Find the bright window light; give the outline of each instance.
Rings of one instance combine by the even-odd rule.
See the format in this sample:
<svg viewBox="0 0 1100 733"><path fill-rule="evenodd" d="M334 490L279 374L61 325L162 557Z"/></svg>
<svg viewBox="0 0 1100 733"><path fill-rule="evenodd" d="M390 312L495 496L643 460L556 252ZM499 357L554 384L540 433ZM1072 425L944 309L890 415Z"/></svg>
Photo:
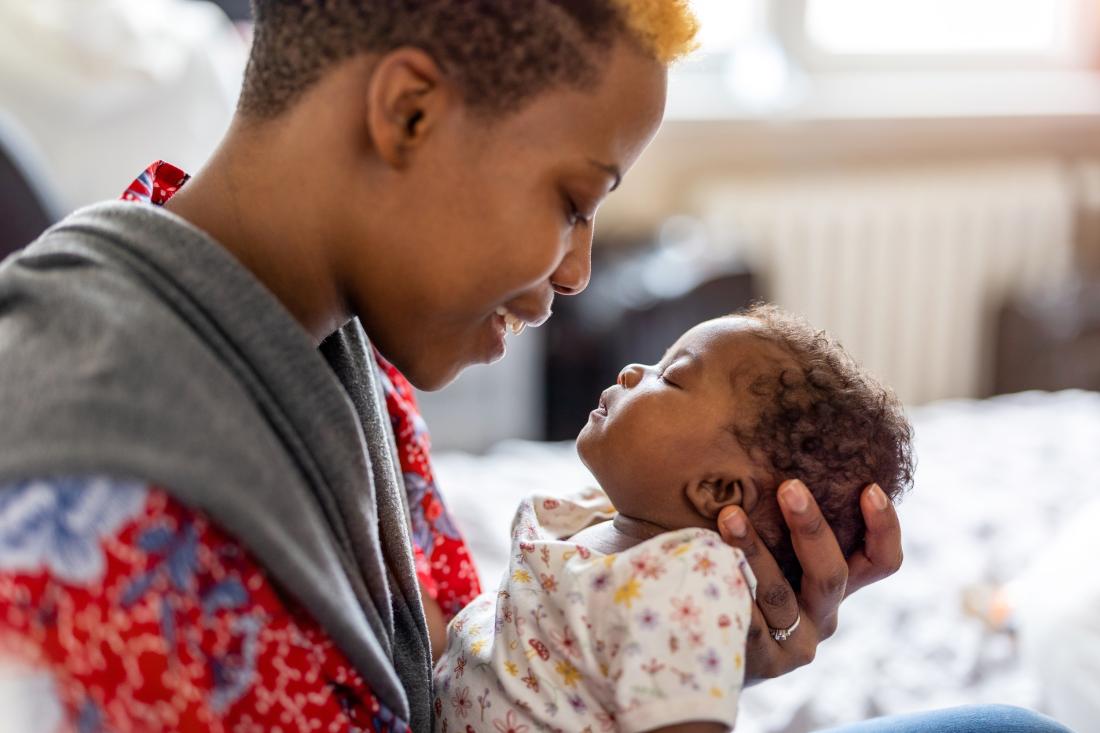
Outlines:
<svg viewBox="0 0 1100 733"><path fill-rule="evenodd" d="M761 0L694 0L692 7L700 21L699 40L701 53L717 53L728 52L760 30L763 7Z"/></svg>
<svg viewBox="0 0 1100 733"><path fill-rule="evenodd" d="M805 24L808 39L825 52L844 54L1042 54L1056 52L1062 40L1069 0L806 0Z"/></svg>

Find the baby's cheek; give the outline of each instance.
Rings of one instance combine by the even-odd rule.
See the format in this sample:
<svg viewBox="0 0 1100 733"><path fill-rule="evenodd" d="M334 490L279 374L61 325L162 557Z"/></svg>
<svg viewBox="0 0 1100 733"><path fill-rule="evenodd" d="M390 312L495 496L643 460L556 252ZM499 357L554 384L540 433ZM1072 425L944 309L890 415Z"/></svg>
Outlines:
<svg viewBox="0 0 1100 733"><path fill-rule="evenodd" d="M645 438L634 445L630 458L633 479L639 482L661 486L672 484L680 485L685 479L685 450L688 446L675 436L668 436L652 431Z"/></svg>

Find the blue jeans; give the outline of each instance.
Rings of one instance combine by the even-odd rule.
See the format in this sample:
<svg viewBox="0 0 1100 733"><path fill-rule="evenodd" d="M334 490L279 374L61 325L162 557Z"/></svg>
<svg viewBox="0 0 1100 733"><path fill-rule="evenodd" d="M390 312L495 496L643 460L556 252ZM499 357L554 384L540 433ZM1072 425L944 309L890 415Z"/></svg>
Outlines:
<svg viewBox="0 0 1100 733"><path fill-rule="evenodd" d="M934 711L880 718L827 730L820 733L1073 733L1068 728L1048 717L1020 708L1003 705L973 705Z"/></svg>

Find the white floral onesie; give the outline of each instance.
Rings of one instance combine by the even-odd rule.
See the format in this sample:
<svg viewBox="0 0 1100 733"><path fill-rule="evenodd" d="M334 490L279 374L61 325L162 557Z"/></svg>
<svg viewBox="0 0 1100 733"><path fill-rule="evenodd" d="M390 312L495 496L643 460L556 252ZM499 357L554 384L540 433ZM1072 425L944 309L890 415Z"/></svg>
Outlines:
<svg viewBox="0 0 1100 733"><path fill-rule="evenodd" d="M436 732L534 733L538 729L570 732L641 731L692 720L718 721L733 727L742 683L745 643L750 614L752 574L741 551L727 546L713 530L685 529L662 534L618 554L605 555L564 540L597 520L610 518L615 513L603 491L592 489L571 497L534 496L521 503L512 526L512 559L497 591L483 594L457 615L449 626L447 648L435 668Z"/></svg>

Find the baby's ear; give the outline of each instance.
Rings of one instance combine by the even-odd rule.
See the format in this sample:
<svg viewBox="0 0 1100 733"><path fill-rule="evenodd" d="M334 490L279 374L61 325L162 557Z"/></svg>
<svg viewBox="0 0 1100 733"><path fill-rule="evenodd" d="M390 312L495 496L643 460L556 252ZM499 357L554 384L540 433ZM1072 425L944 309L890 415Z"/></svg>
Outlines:
<svg viewBox="0 0 1100 733"><path fill-rule="evenodd" d="M722 508L734 505L743 506L745 494L741 479L737 477L716 475L703 478L689 483L686 488L686 497L698 513L705 518L716 520Z"/></svg>

